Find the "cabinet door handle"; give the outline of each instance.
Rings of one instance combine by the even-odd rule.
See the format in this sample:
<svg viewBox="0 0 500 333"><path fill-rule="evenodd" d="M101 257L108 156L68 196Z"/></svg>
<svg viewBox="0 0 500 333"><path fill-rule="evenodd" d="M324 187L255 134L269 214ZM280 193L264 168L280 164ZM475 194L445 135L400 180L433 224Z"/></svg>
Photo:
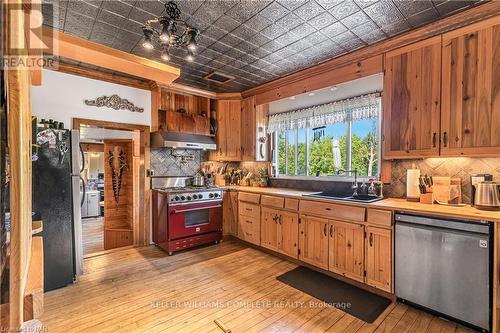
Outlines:
<svg viewBox="0 0 500 333"><path fill-rule="evenodd" d="M433 133L432 142L433 148L436 148L437 142L437 133L435 132Z"/></svg>
<svg viewBox="0 0 500 333"><path fill-rule="evenodd" d="M443 135L443 146L446 147L448 146L448 136L447 132L444 132Z"/></svg>
<svg viewBox="0 0 500 333"><path fill-rule="evenodd" d="M282 215L280 215L279 218L279 224L282 225Z"/></svg>
<svg viewBox="0 0 500 333"><path fill-rule="evenodd" d="M333 237L333 225L330 225L330 237Z"/></svg>
<svg viewBox="0 0 500 333"><path fill-rule="evenodd" d="M323 229L324 236L327 236L327 226L328 225L324 224L324 231Z"/></svg>
<svg viewBox="0 0 500 333"><path fill-rule="evenodd" d="M372 247L373 245L373 235L370 231L369 242L369 246Z"/></svg>

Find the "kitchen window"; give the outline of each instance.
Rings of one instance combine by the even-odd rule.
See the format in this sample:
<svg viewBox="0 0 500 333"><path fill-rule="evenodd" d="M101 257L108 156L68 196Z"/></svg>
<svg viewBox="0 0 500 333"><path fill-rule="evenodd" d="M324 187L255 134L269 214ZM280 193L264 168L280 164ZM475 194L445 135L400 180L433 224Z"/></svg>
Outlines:
<svg viewBox="0 0 500 333"><path fill-rule="evenodd" d="M335 176L339 170L358 170L358 176L370 177L379 175L380 155L380 131L381 99L379 94L371 94L294 111L270 115L268 132L273 134L274 140L274 155L273 162L278 176Z"/></svg>

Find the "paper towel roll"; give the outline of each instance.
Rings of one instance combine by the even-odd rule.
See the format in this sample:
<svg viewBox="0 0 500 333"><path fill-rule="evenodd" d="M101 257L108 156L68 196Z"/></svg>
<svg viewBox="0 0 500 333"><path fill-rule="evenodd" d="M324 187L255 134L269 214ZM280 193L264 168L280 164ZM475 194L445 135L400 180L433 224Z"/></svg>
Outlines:
<svg viewBox="0 0 500 333"><path fill-rule="evenodd" d="M406 195L408 199L418 199L420 196L419 184L420 170L418 169L408 169L407 172L407 186Z"/></svg>

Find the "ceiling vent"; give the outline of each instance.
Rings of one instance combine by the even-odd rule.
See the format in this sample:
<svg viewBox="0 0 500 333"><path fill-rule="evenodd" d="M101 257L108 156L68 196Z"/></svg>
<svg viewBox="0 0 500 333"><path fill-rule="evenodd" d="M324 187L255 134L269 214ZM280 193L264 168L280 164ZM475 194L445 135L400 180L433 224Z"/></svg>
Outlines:
<svg viewBox="0 0 500 333"><path fill-rule="evenodd" d="M223 84L235 79L234 77L218 72L212 72L204 77L204 79L214 82L221 83Z"/></svg>

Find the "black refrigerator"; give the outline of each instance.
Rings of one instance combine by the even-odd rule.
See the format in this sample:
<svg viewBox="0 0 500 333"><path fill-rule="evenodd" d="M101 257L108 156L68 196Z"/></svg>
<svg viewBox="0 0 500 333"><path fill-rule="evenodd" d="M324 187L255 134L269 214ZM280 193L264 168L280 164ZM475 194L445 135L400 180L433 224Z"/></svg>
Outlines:
<svg viewBox="0 0 500 333"><path fill-rule="evenodd" d="M37 128L34 134L37 145L33 152L32 164L33 180L33 210L35 217L43 220L43 229L42 234L44 246L44 290L48 291L63 287L74 282L81 271L82 259L81 228L80 203L79 136L78 131L60 130Z"/></svg>

